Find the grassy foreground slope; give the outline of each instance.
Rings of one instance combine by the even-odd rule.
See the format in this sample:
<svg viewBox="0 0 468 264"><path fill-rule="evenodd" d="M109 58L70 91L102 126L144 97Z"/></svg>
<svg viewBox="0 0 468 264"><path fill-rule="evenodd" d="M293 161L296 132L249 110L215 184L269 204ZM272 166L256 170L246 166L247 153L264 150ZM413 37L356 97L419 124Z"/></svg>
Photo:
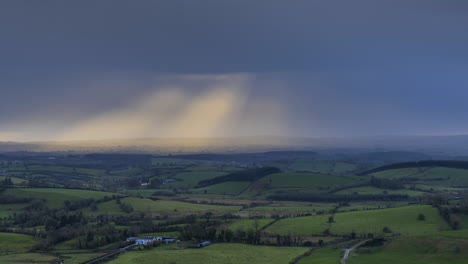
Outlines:
<svg viewBox="0 0 468 264"><path fill-rule="evenodd" d="M279 247L259 246L242 244L226 243L214 244L202 249L189 249L175 250L162 247L151 250L138 252L139 251L128 252L120 256L114 260L107 263L112 264L146 264L158 262L159 263L172 263L183 264L185 263L196 264L281 264L288 263L296 257L306 252L308 248L296 247Z"/></svg>

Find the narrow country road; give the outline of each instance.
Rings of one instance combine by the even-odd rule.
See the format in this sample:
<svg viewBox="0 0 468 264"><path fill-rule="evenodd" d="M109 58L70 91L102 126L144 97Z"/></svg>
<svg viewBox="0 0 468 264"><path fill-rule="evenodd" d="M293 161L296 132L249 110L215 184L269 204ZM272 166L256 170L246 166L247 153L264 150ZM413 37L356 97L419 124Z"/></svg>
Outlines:
<svg viewBox="0 0 468 264"><path fill-rule="evenodd" d="M341 260L341 264L346 264L346 261L349 256L350 252L354 250L364 243L370 240L365 240L363 241L362 241L351 247L352 248L345 249L345 253L342 259Z"/></svg>

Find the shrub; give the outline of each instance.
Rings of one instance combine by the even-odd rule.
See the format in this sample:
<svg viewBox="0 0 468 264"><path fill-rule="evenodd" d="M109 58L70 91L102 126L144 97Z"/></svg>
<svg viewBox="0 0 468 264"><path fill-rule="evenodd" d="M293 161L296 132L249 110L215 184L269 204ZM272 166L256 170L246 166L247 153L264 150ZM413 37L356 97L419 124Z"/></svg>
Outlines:
<svg viewBox="0 0 468 264"><path fill-rule="evenodd" d="M425 220L425 215L421 213L418 215L418 220L423 221Z"/></svg>

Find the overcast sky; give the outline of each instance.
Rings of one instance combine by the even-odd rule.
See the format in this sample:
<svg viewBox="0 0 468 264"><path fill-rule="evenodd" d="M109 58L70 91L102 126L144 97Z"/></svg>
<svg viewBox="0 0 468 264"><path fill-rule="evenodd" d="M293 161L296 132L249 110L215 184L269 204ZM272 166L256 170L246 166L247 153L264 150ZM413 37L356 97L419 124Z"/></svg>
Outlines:
<svg viewBox="0 0 468 264"><path fill-rule="evenodd" d="M139 1L123 0L38 1L1 0L0 8L0 140L19 140L23 141L175 136L186 137L264 135L319 136L430 134L468 134L468 0L303 0L196 0Z"/></svg>

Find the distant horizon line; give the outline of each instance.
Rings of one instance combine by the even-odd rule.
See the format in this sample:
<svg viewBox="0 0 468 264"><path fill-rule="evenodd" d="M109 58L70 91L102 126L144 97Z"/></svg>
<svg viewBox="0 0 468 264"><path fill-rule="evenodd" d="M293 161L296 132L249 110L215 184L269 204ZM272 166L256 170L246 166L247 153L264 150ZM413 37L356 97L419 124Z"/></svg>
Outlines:
<svg viewBox="0 0 468 264"><path fill-rule="evenodd" d="M461 133L455 134L391 134L369 135L359 135L337 136L297 136L275 135L254 135L232 136L224 136L202 137L173 137L165 136L153 137L117 138L95 139L81 139L59 140L37 140L25 141L3 140L0 139L0 143L22 143L26 144L43 143L61 143L84 142L114 141L126 141L149 140L213 140L234 139L257 138L261 137L264 138L273 138L296 139L335 139L358 138L375 138L392 137L396 138L401 137L453 137L468 136L468 133L465 134Z"/></svg>

